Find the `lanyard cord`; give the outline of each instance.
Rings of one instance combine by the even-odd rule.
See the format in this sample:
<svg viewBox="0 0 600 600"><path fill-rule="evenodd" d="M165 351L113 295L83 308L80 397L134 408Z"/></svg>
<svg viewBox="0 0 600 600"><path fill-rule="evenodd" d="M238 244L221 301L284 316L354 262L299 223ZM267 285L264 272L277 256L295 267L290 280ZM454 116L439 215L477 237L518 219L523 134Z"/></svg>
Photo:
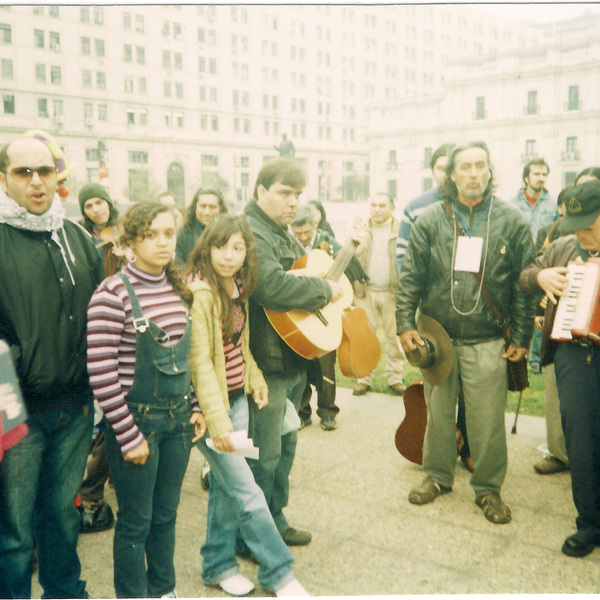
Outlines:
<svg viewBox="0 0 600 600"><path fill-rule="evenodd" d="M490 222L493 204L493 197L491 198L488 210L485 245L485 253L483 259L483 265L481 271L481 275L475 303L471 310L464 312L457 308L454 299L453 293L454 287L453 283L454 279L454 267L455 263L458 240L457 234L458 230L454 209L452 210L453 232L453 250L451 268L450 288L451 298L451 303L454 310L461 316L468 316L474 313L478 305L481 295L487 260L487 255L489 240L489 236ZM470 238L476 228L476 226L471 232Z"/></svg>

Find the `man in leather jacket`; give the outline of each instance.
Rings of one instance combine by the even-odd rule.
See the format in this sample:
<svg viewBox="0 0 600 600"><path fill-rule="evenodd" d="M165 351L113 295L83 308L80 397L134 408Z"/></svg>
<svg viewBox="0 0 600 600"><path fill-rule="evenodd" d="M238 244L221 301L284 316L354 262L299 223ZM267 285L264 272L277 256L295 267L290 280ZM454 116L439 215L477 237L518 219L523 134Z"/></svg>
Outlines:
<svg viewBox="0 0 600 600"><path fill-rule="evenodd" d="M510 510L500 497L500 490L507 471L507 451L504 415L507 396L507 360L516 361L524 357L532 335L534 310L533 301L524 294L518 283L519 272L533 260L533 241L528 224L518 211L493 195L493 175L487 146L481 141L454 148L449 158L446 182L442 191L444 202L431 205L413 226L399 281L397 297L397 330L405 354L424 344L415 326L415 311L420 307L421 313L437 320L451 336L455 352L455 361L449 377L440 385L423 384L429 414L424 443L423 468L428 477L409 494L409 502L423 505L452 490L456 460L455 409L460 386L464 392L467 427L474 470L471 480L477 503L491 523L507 523L512 519ZM507 346L501 328L482 292L481 280L510 326L510 338Z"/></svg>

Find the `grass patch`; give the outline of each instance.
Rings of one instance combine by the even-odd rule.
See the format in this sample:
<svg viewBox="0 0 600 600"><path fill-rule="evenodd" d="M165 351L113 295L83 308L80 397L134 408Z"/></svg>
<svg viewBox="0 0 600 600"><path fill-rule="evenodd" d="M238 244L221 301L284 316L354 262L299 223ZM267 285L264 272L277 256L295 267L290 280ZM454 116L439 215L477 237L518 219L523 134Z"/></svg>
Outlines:
<svg viewBox="0 0 600 600"><path fill-rule="evenodd" d="M541 374L534 374L529 370L529 387L523 391L520 410L520 414L543 417L545 413L545 376ZM379 362L373 374L371 385L372 391L382 393L390 393L385 370L385 340L381 326L376 333L382 349ZM421 371L405 361L403 380L404 384L408 386L421 377ZM356 383L356 379L348 378L343 375L339 369L339 366L336 362L336 385L345 388L353 388ZM506 412L515 412L520 394L513 392L508 392Z"/></svg>

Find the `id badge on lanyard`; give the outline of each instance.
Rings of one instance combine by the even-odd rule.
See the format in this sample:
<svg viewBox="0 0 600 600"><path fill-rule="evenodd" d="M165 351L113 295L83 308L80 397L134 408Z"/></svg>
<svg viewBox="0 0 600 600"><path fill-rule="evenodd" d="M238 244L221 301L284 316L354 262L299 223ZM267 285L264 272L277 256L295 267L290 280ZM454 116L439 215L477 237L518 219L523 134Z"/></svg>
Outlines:
<svg viewBox="0 0 600 600"><path fill-rule="evenodd" d="M464 271L478 273L480 270L483 246L483 238L477 237L459 236L458 239L454 267L454 271Z"/></svg>

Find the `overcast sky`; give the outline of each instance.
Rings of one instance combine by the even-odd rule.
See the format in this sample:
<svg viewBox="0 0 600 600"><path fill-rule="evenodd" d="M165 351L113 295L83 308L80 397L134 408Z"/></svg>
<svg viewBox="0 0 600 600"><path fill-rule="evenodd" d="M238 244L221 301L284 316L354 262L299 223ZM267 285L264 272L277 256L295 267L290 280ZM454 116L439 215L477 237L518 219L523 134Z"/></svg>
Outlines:
<svg viewBox="0 0 600 600"><path fill-rule="evenodd" d="M587 11L591 11L595 13L600 13L600 5L598 2L576 3L539 3L535 2L521 3L495 3L490 3L477 5L480 9L505 18L531 23L538 22L547 22L565 20L580 16Z"/></svg>

